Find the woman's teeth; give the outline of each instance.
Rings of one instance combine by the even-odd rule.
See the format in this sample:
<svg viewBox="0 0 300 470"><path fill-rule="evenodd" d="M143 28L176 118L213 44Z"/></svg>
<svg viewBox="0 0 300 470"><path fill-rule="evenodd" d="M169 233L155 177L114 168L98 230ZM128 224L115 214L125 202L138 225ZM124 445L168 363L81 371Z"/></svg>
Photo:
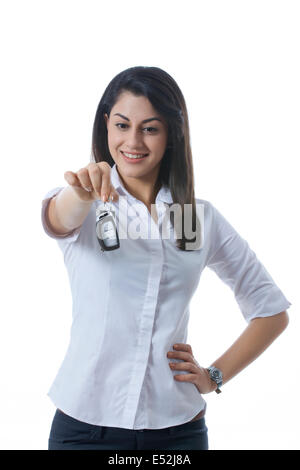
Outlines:
<svg viewBox="0 0 300 470"><path fill-rule="evenodd" d="M133 155L129 153L122 152L126 157L134 159L141 158L145 157L147 154L139 155Z"/></svg>

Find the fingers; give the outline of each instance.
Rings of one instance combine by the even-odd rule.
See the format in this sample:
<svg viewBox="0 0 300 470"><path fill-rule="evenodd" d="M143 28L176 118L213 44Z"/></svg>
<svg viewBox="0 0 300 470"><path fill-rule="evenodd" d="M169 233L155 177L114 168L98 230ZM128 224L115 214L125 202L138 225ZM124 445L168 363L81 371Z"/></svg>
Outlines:
<svg viewBox="0 0 300 470"><path fill-rule="evenodd" d="M100 162L96 164L101 168L102 177L101 194L101 198L104 202L108 200L112 200L115 202L118 200L119 196L118 192L115 189L111 183L111 169L110 165L106 162Z"/></svg>
<svg viewBox="0 0 300 470"><path fill-rule="evenodd" d="M172 370L176 370L189 371L194 373L198 373L199 371L198 367L194 364L189 362L180 362L176 363L174 362L170 362L169 365L171 369Z"/></svg>
<svg viewBox="0 0 300 470"><path fill-rule="evenodd" d="M92 164L86 168L85 167L86 173L82 176L86 176L86 181L89 181L87 188L87 190L93 190L96 194L99 199L101 196L101 189L103 178L100 167L96 164Z"/></svg>
<svg viewBox="0 0 300 470"><path fill-rule="evenodd" d="M174 344L173 346L176 351L182 350L183 351L192 352L192 349L190 345L189 344L181 343L176 343L178 344Z"/></svg>
<svg viewBox="0 0 300 470"><path fill-rule="evenodd" d="M100 189L101 185L101 177L100 170L97 169L97 165L91 169L87 167L82 168L77 172L77 176L80 182L81 187L87 191L90 192L94 191L97 192L98 186ZM93 177L94 182L94 186L93 184L92 179Z"/></svg>
<svg viewBox="0 0 300 470"><path fill-rule="evenodd" d="M117 201L119 197L118 193L112 185L110 180L111 168L107 162L100 162L98 163L90 162L87 166L82 168L76 173L69 171L65 172L64 176L67 182L71 185L82 189L91 194L91 199L100 199L105 202L109 200Z"/></svg>
<svg viewBox="0 0 300 470"><path fill-rule="evenodd" d="M64 177L68 184L72 186L78 185L76 186L81 186L80 182L77 177L76 173L74 173L70 171L66 171L64 174Z"/></svg>
<svg viewBox="0 0 300 470"><path fill-rule="evenodd" d="M110 170L108 171L104 171L102 174L102 178L101 193L100 195L103 202L111 200L115 202L119 199L119 195L111 183L110 176Z"/></svg>
<svg viewBox="0 0 300 470"><path fill-rule="evenodd" d="M167 353L173 356L179 355L177 356L181 357L182 354L184 356L189 355L193 355L191 346L189 344L181 343L177 343L173 345L173 351L170 351Z"/></svg>
<svg viewBox="0 0 300 470"><path fill-rule="evenodd" d="M101 194L101 198L103 202L107 201L110 195L111 189L110 177L110 173L106 172L103 172L102 177Z"/></svg>
<svg viewBox="0 0 300 470"><path fill-rule="evenodd" d="M190 353L184 352L178 352L170 351L167 353L167 357L173 359L175 359L187 361L191 361L193 358L193 357Z"/></svg>
<svg viewBox="0 0 300 470"><path fill-rule="evenodd" d="M111 184L110 194L109 198L113 201L115 202L118 201L119 198L119 194L118 193L112 185Z"/></svg>

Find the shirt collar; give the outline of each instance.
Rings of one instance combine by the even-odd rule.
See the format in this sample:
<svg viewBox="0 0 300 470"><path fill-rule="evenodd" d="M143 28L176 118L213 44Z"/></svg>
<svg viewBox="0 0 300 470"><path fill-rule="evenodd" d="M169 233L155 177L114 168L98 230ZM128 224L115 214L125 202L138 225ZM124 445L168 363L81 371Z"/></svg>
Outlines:
<svg viewBox="0 0 300 470"><path fill-rule="evenodd" d="M120 179L117 169L116 165L115 163L111 169L111 181L113 186L117 191L118 193L121 188L121 191L132 199L136 199L124 188L124 186ZM170 189L167 185L163 184L158 193L156 197L157 200L160 200L169 204L169 203L173 203L173 200Z"/></svg>

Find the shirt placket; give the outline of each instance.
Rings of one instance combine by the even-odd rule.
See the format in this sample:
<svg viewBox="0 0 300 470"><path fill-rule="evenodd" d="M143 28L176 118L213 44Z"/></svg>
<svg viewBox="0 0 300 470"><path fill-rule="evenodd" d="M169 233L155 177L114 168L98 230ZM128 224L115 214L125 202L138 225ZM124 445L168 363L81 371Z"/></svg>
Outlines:
<svg viewBox="0 0 300 470"><path fill-rule="evenodd" d="M150 351L152 339L152 334L154 323L159 291L159 287L162 273L163 261L163 249L159 226L163 216L164 206L160 202L157 206L158 224L154 222L148 210L141 211L139 215L142 224L147 224L148 229L152 225L151 229L155 236L153 239L148 239L147 243L149 248L150 257L146 291L142 310L140 313L139 329L136 344L135 358L132 370L124 413L124 422L129 428L137 429L147 427L143 417L147 413L143 409L144 403L142 402L143 398L143 387ZM139 416L139 421L135 422L136 416ZM142 410L138 414L138 408Z"/></svg>

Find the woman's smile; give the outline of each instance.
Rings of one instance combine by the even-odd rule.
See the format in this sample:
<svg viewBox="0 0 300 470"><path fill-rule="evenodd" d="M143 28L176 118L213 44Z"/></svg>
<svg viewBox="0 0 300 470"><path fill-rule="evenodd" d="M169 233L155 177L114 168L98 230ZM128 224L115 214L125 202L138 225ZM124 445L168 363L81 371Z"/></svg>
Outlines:
<svg viewBox="0 0 300 470"><path fill-rule="evenodd" d="M137 163L142 161L150 155L148 154L147 154L144 156L140 156L121 151L121 155L123 156L124 160L130 163Z"/></svg>

